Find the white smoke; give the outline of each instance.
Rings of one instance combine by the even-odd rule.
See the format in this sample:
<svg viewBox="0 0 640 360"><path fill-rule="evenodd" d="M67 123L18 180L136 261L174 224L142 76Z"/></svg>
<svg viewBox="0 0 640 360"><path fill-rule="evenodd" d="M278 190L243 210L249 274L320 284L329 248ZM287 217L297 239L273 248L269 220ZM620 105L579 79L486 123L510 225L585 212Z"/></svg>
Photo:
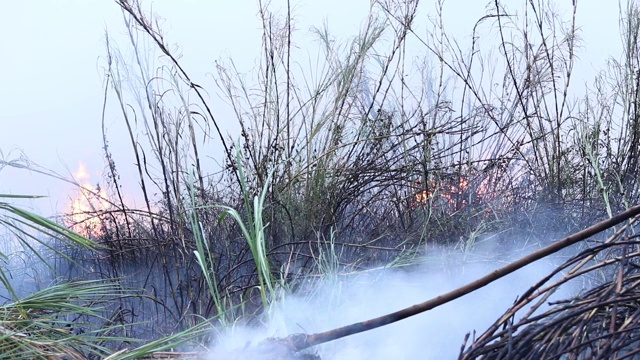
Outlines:
<svg viewBox="0 0 640 360"><path fill-rule="evenodd" d="M272 307L264 329L249 329L236 326L219 338L219 346L214 349L211 360L220 359L217 354L250 347L269 337L283 337L295 333L313 334L377 317L425 301L470 282L532 250L511 251L508 256L493 246L483 248L477 246L473 252L432 250L423 264L409 272L401 269L374 270L346 276L330 276L311 293L290 295ZM476 331L480 334L489 326L526 290L557 266L560 260L556 257L554 261L550 259L543 259L459 299L413 317L376 329L317 346L310 350L324 360L347 359L454 359L458 356L465 334ZM555 293L555 298L567 298L569 293Z"/></svg>

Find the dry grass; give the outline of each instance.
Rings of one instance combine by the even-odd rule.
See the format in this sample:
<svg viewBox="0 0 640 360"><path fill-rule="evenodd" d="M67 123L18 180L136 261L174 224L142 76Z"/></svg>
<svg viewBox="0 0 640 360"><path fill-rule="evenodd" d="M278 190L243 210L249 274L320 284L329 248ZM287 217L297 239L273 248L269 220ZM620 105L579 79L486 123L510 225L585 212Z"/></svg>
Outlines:
<svg viewBox="0 0 640 360"><path fill-rule="evenodd" d="M488 329L472 341L461 355L460 359L586 359L624 359L637 357L640 340L640 310L638 306L640 277L640 242L637 234L638 222L637 216L633 221L611 232L610 236L602 241L592 241L591 246L569 260L532 287ZM582 291L574 297L561 301L549 302L549 298L555 293L575 285L575 281L581 282ZM544 309L546 302L550 306Z"/></svg>

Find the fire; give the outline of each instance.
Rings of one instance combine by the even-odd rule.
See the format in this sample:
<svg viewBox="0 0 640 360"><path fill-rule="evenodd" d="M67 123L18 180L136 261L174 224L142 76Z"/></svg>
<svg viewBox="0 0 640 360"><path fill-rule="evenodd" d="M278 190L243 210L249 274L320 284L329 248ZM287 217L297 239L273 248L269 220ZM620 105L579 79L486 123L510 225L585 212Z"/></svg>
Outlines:
<svg viewBox="0 0 640 360"><path fill-rule="evenodd" d="M443 182L438 185L433 181L426 190L420 181L415 181L415 187L421 190L414 193L414 199L411 203L411 207L430 205L439 208L449 214L451 214L467 206L470 200L469 195L471 195L471 201L475 203L484 200L488 200L488 194L484 188L478 188L472 193L470 188L468 179L461 177L450 183Z"/></svg>
<svg viewBox="0 0 640 360"><path fill-rule="evenodd" d="M447 184L443 183L438 186L434 183L430 184L429 190L425 189L415 193L415 198L414 205L425 205L432 201L436 200L435 196L439 198L439 203L433 205L446 205L450 207L457 208L466 205L466 199L463 198L468 189L468 181L464 178L460 178L457 184ZM416 187L422 187L420 180L416 182ZM461 200L462 204L458 204Z"/></svg>
<svg viewBox="0 0 640 360"><path fill-rule="evenodd" d="M70 205L71 229L80 234L86 237L93 237L101 235L104 230L100 215L110 207L106 190L100 187L99 184L93 185L90 181L91 177L84 164L80 163L77 170L72 176L79 185L79 189L72 197Z"/></svg>

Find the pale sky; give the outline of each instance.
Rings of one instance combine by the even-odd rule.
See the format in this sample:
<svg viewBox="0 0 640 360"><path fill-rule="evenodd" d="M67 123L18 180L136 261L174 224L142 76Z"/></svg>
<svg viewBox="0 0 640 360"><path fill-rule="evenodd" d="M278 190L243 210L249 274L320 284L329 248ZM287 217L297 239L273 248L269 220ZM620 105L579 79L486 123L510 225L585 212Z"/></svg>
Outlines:
<svg viewBox="0 0 640 360"><path fill-rule="evenodd" d="M34 163L67 176L77 169L79 161L85 163L95 182L103 170L101 120L103 93L104 35L106 30L124 49L127 45L121 11L114 1L96 0L24 0L5 2L0 13L0 150L5 160L15 159L22 152ZM260 53L261 36L257 1L169 0L141 1L147 6L153 5L154 12L166 20L163 27L168 42L180 46L183 57L182 63L194 80L216 95L211 76L214 71L214 61L231 57L242 71L250 72ZM618 23L618 4L612 1L580 0L578 6L578 23L582 30L583 42L577 71L583 78L574 79L574 85L591 82L596 69L600 69L608 56L618 57L621 50ZM299 1L292 1L298 32L294 41L300 48L317 46L309 36L309 27L321 27L326 22L332 34L346 37L355 35L365 20L371 3L366 0ZM68 184L24 171L5 168L0 171L0 193L50 195L50 199L39 209L47 214L66 205L70 190ZM449 0L445 2L445 28L467 44L475 21L485 13L485 1ZM427 16L434 7L433 2L421 1L421 16ZM119 124L118 111L111 111L106 124ZM229 114L229 109L213 108L214 115L222 119ZM112 151L118 152L118 139L111 139ZM274 5L283 8L284 1L273 1ZM569 0L559 1L570 5Z"/></svg>

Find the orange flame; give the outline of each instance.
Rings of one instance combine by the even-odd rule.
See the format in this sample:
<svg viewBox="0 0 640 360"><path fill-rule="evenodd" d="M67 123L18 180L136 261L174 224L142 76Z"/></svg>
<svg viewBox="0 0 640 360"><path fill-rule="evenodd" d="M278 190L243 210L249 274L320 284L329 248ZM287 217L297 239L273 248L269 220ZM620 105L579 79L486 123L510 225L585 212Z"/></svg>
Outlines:
<svg viewBox="0 0 640 360"><path fill-rule="evenodd" d="M70 210L72 224L71 229L80 234L86 237L94 237L103 234L104 230L100 215L103 211L109 208L109 203L107 193L105 189L100 188L99 183L95 186L89 181L91 177L83 163L80 163L78 169L73 175L74 178L79 185L79 190L74 195L69 206Z"/></svg>
<svg viewBox="0 0 640 360"><path fill-rule="evenodd" d="M459 210L468 205L468 199L466 195L470 192L469 182L466 178L462 177L458 179L458 184L448 184L444 183L437 186L434 181L430 186L434 190L422 190L414 193L414 201L411 202L411 207L426 205L430 203L430 201L435 201L432 205L440 208L450 214ZM483 194L476 190L475 197L478 199L484 198ZM414 184L418 187L422 187L421 182L419 180Z"/></svg>

